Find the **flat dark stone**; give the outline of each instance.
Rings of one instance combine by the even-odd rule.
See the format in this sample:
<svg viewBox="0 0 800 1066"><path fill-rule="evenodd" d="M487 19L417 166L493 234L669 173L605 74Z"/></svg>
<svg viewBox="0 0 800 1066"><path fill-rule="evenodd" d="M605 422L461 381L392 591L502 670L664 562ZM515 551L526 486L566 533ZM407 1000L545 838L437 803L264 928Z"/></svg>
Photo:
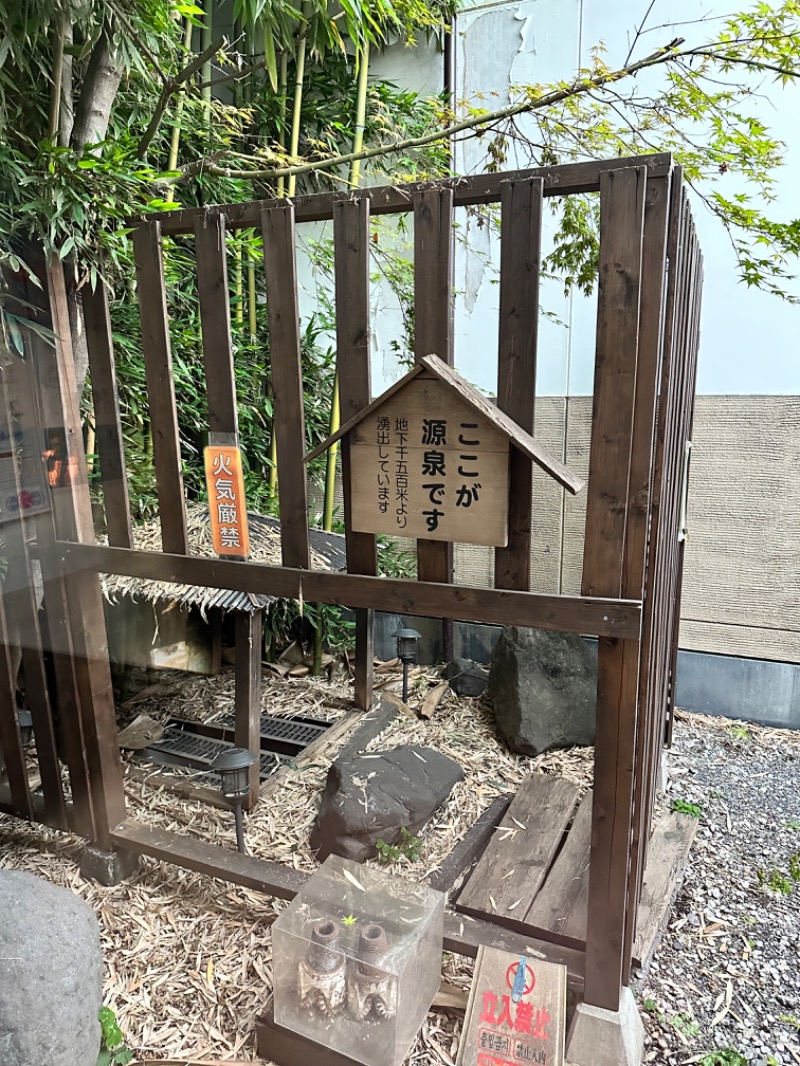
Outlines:
<svg viewBox="0 0 800 1066"><path fill-rule="evenodd" d="M321 861L333 853L359 862L377 854L377 840L392 844L398 839L403 828L415 835L446 800L455 784L464 777L461 768L454 760L430 748L416 745L405 745L387 751L345 756L334 761L330 767L319 813L311 834L311 846Z"/></svg>

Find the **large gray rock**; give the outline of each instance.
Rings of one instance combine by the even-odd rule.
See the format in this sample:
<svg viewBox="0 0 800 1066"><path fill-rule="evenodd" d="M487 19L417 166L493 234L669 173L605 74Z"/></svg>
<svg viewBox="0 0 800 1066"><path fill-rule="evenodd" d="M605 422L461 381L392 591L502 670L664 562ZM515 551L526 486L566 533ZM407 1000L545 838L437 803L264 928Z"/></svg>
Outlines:
<svg viewBox="0 0 800 1066"><path fill-rule="evenodd" d="M102 999L102 961L98 923L90 907L72 893L26 873L0 870L0 1065L5 1066L95 1066L100 1048L98 1014Z"/></svg>
<svg viewBox="0 0 800 1066"><path fill-rule="evenodd" d="M546 750L594 743L596 706L596 655L593 649L577 635L536 629L505 627L493 652L487 694L493 706L498 733L511 750L524 754L537 754Z"/></svg>
<svg viewBox="0 0 800 1066"><path fill-rule="evenodd" d="M377 854L376 842L380 839L390 844L397 840L403 827L415 835L447 798L453 787L464 776L460 766L452 759L428 747L405 745L387 751L348 756L334 761L329 770L320 810L311 835L311 846L322 860L332 853L360 862Z"/></svg>

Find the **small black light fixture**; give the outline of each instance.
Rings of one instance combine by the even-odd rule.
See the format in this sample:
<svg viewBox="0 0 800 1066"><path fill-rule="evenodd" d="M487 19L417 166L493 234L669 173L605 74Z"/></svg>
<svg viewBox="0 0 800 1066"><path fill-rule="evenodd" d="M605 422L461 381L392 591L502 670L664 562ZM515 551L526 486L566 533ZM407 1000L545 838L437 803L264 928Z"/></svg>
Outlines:
<svg viewBox="0 0 800 1066"><path fill-rule="evenodd" d="M409 628L401 628L393 635L397 640L397 654L403 664L403 680L402 697L404 704L408 699L408 674L410 665L417 664L418 643L422 635L416 630Z"/></svg>
<svg viewBox="0 0 800 1066"><path fill-rule="evenodd" d="M26 710L18 710L18 722L21 746L24 748L30 744L33 736L33 721L31 712Z"/></svg>
<svg viewBox="0 0 800 1066"><path fill-rule="evenodd" d="M258 760L255 754L245 748L230 748L217 756L213 764L214 769L221 775L221 791L224 797L233 808L235 817L238 852L246 854L244 836L242 807L249 794L250 767Z"/></svg>

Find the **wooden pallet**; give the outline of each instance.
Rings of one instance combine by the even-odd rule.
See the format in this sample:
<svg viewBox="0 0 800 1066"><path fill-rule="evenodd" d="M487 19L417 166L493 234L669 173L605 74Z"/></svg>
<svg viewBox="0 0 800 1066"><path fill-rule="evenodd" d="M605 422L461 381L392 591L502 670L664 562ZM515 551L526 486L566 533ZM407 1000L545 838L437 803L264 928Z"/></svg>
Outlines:
<svg viewBox="0 0 800 1066"><path fill-rule="evenodd" d="M589 790L580 799L578 788L567 780L533 773L523 783L454 904L457 910L545 939L581 948L586 943L593 791ZM665 811L657 822L650 844L638 920L634 962L637 966L651 958L671 908L697 826L696 819Z"/></svg>

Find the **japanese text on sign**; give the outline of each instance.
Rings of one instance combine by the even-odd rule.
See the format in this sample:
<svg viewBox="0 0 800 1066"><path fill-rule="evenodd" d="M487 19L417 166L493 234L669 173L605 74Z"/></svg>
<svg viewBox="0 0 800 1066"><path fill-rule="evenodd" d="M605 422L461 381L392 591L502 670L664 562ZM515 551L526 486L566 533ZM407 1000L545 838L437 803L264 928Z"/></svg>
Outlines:
<svg viewBox="0 0 800 1066"><path fill-rule="evenodd" d="M544 962L522 959L496 949L480 948L458 1060L458 1066L563 1066L564 1022L566 1007L566 972L564 967Z"/></svg>
<svg viewBox="0 0 800 1066"><path fill-rule="evenodd" d="M210 516L214 549L218 555L245 558L249 555L249 539L241 459L239 447L227 446L209 446L204 452Z"/></svg>
<svg viewBox="0 0 800 1066"><path fill-rule="evenodd" d="M492 545L507 544L508 470L508 439L466 404L443 396L437 382L416 380L392 398L352 431L351 447L354 530Z"/></svg>

